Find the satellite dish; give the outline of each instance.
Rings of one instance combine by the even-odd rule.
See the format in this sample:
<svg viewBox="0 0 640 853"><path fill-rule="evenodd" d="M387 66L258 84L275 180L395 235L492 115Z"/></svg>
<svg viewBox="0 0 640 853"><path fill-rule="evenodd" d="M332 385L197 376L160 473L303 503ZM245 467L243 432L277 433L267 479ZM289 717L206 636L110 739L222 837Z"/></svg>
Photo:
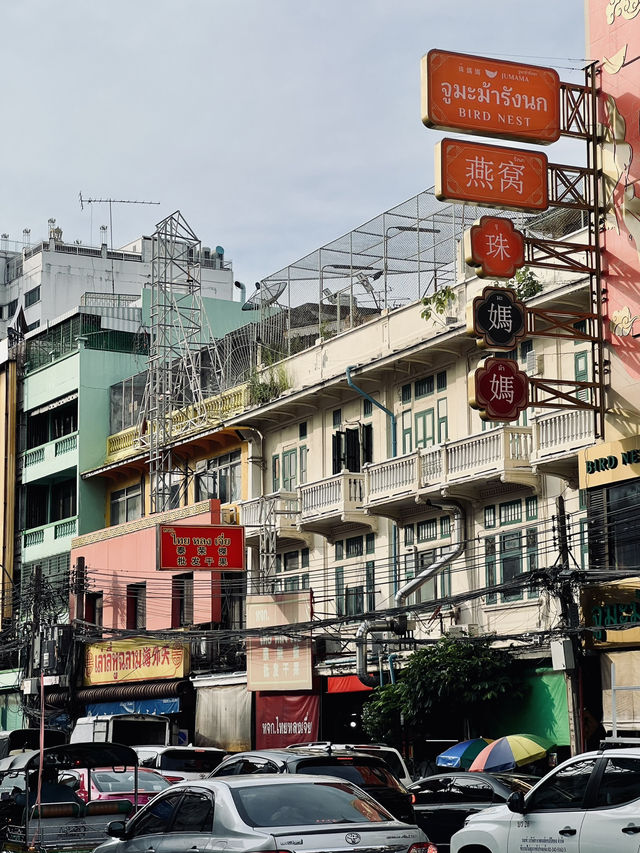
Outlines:
<svg viewBox="0 0 640 853"><path fill-rule="evenodd" d="M273 304L286 289L287 281L263 281L261 282L256 282L256 290L242 306L242 311L259 310Z"/></svg>

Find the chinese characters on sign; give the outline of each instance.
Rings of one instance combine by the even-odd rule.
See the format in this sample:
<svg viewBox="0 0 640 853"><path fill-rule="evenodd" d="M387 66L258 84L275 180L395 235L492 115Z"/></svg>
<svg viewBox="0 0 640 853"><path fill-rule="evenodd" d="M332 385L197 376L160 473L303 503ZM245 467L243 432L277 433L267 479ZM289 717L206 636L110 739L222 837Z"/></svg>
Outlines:
<svg viewBox="0 0 640 853"><path fill-rule="evenodd" d="M148 679L164 679L183 678L188 672L189 666L188 647L182 645L162 644L142 639L132 639L87 645L85 655L84 685L90 685L142 681Z"/></svg>
<svg viewBox="0 0 640 853"><path fill-rule="evenodd" d="M435 195L441 201L469 201L480 204L508 209L544 210L548 207L547 156L538 152L494 146L443 138L436 146Z"/></svg>
<svg viewBox="0 0 640 853"><path fill-rule="evenodd" d="M485 287L481 296L475 297L471 306L467 332L482 339L478 345L497 349L512 350L519 340L525 337L527 329L527 310L525 305L516 298L515 292L512 288Z"/></svg>
<svg viewBox="0 0 640 853"><path fill-rule="evenodd" d="M502 217L482 216L480 221L465 232L464 239L465 259L467 264L476 265L476 274L481 278L489 277L510 279L515 275L516 270L524 266L525 241L522 233L515 229L511 220Z"/></svg>
<svg viewBox="0 0 640 853"><path fill-rule="evenodd" d="M442 51L433 49L423 58L421 65L422 100L422 120L425 125L439 130L471 133L545 144L555 142L560 137L560 79L553 69Z"/></svg>
<svg viewBox="0 0 640 853"><path fill-rule="evenodd" d="M480 416L483 420L496 421L509 421L516 420L529 403L529 382L526 373L518 369L517 362L507 359L489 358L469 376L469 405L480 410Z"/></svg>
<svg viewBox="0 0 640 853"><path fill-rule="evenodd" d="M297 633L279 634L271 633L247 638L247 689L254 691L308 690L312 688L312 667L311 638ZM311 622L311 597L310 590L272 595L247 596L246 602L247 614L247 628L264 628Z"/></svg>
<svg viewBox="0 0 640 853"><path fill-rule="evenodd" d="M196 569L230 571L244 571L245 564L244 528L236 525L157 525L157 568L163 570Z"/></svg>

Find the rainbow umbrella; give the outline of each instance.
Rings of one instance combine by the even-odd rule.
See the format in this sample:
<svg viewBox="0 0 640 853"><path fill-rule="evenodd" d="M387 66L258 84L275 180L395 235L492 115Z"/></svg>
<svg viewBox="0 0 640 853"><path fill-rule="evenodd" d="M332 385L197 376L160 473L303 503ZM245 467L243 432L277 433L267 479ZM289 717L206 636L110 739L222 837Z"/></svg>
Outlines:
<svg viewBox="0 0 640 853"><path fill-rule="evenodd" d="M497 739L484 748L476 757L470 767L470 771L498 772L512 769L517 766L521 766L543 758L549 749L553 746L553 742L543 737L531 734L516 734L505 736Z"/></svg>
<svg viewBox="0 0 640 853"><path fill-rule="evenodd" d="M444 767L468 769L476 757L488 744L492 743L492 739L482 737L478 737L461 742L456 744L437 756L436 761L436 765Z"/></svg>

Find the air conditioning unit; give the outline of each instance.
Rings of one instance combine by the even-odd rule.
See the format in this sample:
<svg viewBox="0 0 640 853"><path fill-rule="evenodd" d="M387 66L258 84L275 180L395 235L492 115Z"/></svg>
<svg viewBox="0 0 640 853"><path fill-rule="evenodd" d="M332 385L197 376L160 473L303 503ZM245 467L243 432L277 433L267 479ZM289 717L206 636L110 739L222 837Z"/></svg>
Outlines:
<svg viewBox="0 0 640 853"><path fill-rule="evenodd" d="M535 350L532 350L526 354L526 373L531 376L540 375L543 370L543 356L538 354Z"/></svg>
<svg viewBox="0 0 640 853"><path fill-rule="evenodd" d="M476 623L470 623L466 625L466 627L469 637L477 637L481 636L484 632L482 626Z"/></svg>
<svg viewBox="0 0 640 853"><path fill-rule="evenodd" d="M229 507L221 507L221 520L223 524L231 524L235 525L239 523L239 512L237 506L233 506Z"/></svg>
<svg viewBox="0 0 640 853"><path fill-rule="evenodd" d="M451 625L446 632L447 636L451 638L466 638L468 635L466 630L467 626L459 625Z"/></svg>

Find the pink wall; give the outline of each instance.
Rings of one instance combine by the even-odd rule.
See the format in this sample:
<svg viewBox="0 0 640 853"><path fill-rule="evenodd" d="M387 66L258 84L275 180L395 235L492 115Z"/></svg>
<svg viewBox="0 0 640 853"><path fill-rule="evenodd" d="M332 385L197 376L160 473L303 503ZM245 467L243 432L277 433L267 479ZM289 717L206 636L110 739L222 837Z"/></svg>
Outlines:
<svg viewBox="0 0 640 853"><path fill-rule="evenodd" d="M140 530L127 531L135 522L112 528L114 535L107 539L73 548L71 552L71 566L81 555L85 560L88 592L103 593L103 627L126 628L126 586L132 584L146 582L146 596L147 630L171 628L171 602L172 577L182 572L156 571L156 525ZM218 574L205 570L194 570L194 623L220 622L220 591ZM171 521L173 525L219 523L219 501L212 501L211 511ZM72 595L71 616L75 618L75 602ZM160 515L157 523L167 521Z"/></svg>

